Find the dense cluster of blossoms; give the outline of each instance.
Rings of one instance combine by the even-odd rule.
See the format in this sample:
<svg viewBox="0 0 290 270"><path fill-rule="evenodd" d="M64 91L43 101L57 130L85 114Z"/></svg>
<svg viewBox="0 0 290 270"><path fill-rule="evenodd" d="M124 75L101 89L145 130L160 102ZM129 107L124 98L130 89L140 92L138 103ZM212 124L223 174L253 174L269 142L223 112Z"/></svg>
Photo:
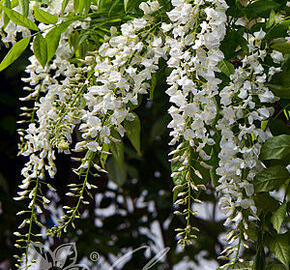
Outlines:
<svg viewBox="0 0 290 270"><path fill-rule="evenodd" d="M79 67L69 62L70 54L70 49L67 42L69 35L73 30L81 25L85 30L89 25L86 23L82 23L76 22L71 24L63 34L54 58L51 64L44 67L41 66L34 55L29 58L30 63L25 70L30 75L22 80L30 85L23 88L30 94L20 100L27 102L34 102L33 108L26 107L22 107L22 116L26 119L19 121L19 124L29 123L27 128L19 128L18 132L20 136L20 154L29 157L29 161L25 165L21 172L24 178L19 188L24 190L17 192L19 196L14 198L16 200L23 200L29 197L30 201L27 211L22 211L18 213L27 216L20 225L19 230L28 225L29 234L22 234L16 231L15 235L21 238L15 246L26 247L26 265L27 261L28 248L31 241L31 232L33 224L37 224L41 229L45 228L43 216L39 218L43 211L42 207L46 208L50 201L42 190L42 186L46 186L52 191L56 190L45 180L47 172L52 179L55 175L57 170L54 161L57 148L66 153L70 153L68 143L72 141L71 135L74 127L80 122L79 117L80 116L78 107L72 107L68 105L74 99L78 92L84 85L86 68ZM48 11L53 11L57 16L61 16L59 1L55 1L54 6L46 9ZM49 26L40 23L39 27L48 33ZM72 11L72 5L68 5L67 9ZM22 263L21 257L17 257L21 263Z"/></svg>
<svg viewBox="0 0 290 270"><path fill-rule="evenodd" d="M179 142L177 149L173 151L174 157L171 161L174 163L180 163L173 172L172 176L180 179L178 189L187 191L178 193L180 198L175 204L188 205L187 209L181 213L186 215L187 225L184 230L178 228L180 241L184 245L190 243L195 236L189 222L191 214L196 214L191 209L191 204L192 200L191 189L196 191L201 188L205 188L204 185L196 183L192 178L191 171L195 174L200 175L193 164L192 158L208 169L206 162L212 157L204 150L207 145L212 146L215 142L212 137L214 133L211 127L217 115L217 105L215 97L218 93L218 86L221 80L215 77L215 72L220 71L217 67L218 63L223 59L223 54L219 48L221 42L225 35L226 11L228 7L224 0L217 1L196 1L192 4L186 1L172 1L174 9L167 13L171 23L162 25L162 29L166 32L166 45L169 49L169 58L167 62L168 67L173 69L167 80L168 85L170 86L166 92L170 97L170 102L174 104L169 110L172 119L168 127L174 129L169 133L173 138L170 143L171 146ZM193 157L193 148L198 154Z"/></svg>
<svg viewBox="0 0 290 270"><path fill-rule="evenodd" d="M201 190L206 188L203 181L203 169L212 169L211 161L213 150L219 149L216 173L220 178L216 189L220 194L220 208L227 217L225 225L230 225L233 230L228 234L227 239L231 246L224 251L227 257L234 253L237 261L241 244L247 240L246 230L249 217L256 218L256 209L253 198L254 190L252 181L258 171L263 170L264 166L259 157L261 146L272 134L261 127L261 122L267 120L273 113L273 109L268 105L276 101L276 97L265 85L275 73L280 71L279 63L284 60L282 54L276 51L271 52L272 61L278 66L267 67L263 66L264 59L269 56L270 49L263 44L265 34L262 30L246 37L248 41L248 54L239 60L241 67L236 67L227 85L221 86L222 80L216 75L220 72L219 65L224 59L220 46L226 34L227 12L228 6L225 0L171 0L172 8L164 21L154 15L161 9L158 1L141 2L140 7L144 13L143 17L133 19L121 25L119 33L117 27L111 27L109 36L105 36L103 44L89 53L75 64L71 61L72 51L68 41L71 33L80 29L90 29L90 19L83 22L73 20L62 34L60 43L51 64L42 67L34 56L29 57L30 63L26 70L30 77L22 79L30 85L23 89L30 93L21 100L34 102L33 108L22 107L23 115L28 119L20 122L29 123L28 128L18 130L21 137L20 153L30 158L21 172L24 177L16 200L31 199L27 210L19 214L30 214L19 227L29 226L29 234L16 233L25 243L27 250L31 240L31 229L33 222L43 227L36 215L42 213L41 205L45 206L50 202L41 191L41 185L47 185L52 192L54 188L45 181L46 171L52 179L56 175L55 156L57 151L67 154L74 152L83 152L82 158L74 158L81 163L73 171L85 180L79 184L72 184L67 195L78 199L75 207L65 206L66 212L61 218L60 222L47 232L52 235L66 231L67 226L80 216L79 209L80 204L88 204L84 197L94 185L88 182L88 175L105 172L105 167L100 161L100 157L114 151L109 146L119 142L126 133L125 122L135 120L137 116L131 111L139 103L138 96L148 94L153 74L158 71L160 59L163 58L171 71L166 80L168 87L166 92L172 105L168 111L173 120L169 123L171 140L169 144L172 149L172 176L176 185L174 191L178 191L176 203L178 215L185 215L186 225L184 229L177 228L179 241L184 246L194 241L196 228L192 227L190 222L191 216L197 214L192 208L192 202L199 202L198 197ZM23 36L30 35L29 31L10 22L6 25L3 41L15 43L16 32L22 32ZM60 1L55 0L44 9L57 16L60 22L64 21L62 14ZM39 23L38 27L46 34L51 26ZM73 12L73 5L69 3L65 12ZM77 143L73 138L75 130L78 137ZM33 15L29 13L28 18L33 19ZM2 16L1 25L5 23Z"/></svg>
<svg viewBox="0 0 290 270"><path fill-rule="evenodd" d="M125 120L132 121L134 116L130 111L130 105L134 106L138 105L138 95L143 94L147 94L150 87L149 81L158 68L158 63L160 58L165 56L165 51L161 37L155 33L157 29L157 25L153 18L148 15L159 8L158 2L149 2L151 8L145 5L144 10L146 15L142 18L133 20L121 26L121 35L115 35L116 29L111 28L112 36L99 49L96 57L88 57L86 63L94 63L94 85L88 87L86 94L84 96L87 106L82 112L82 118L83 122L80 127L84 141L80 142L76 145L76 151L84 147L94 152L102 149L101 145L117 138L113 139L110 131L112 128L119 133L122 138L125 134L125 130L122 124ZM98 135L99 139L95 140Z"/></svg>
<svg viewBox="0 0 290 270"><path fill-rule="evenodd" d="M149 81L158 68L159 59L165 56L166 50L163 46L163 42L158 29L158 24L150 14L159 10L159 5L157 1L141 3L140 7L144 12L144 16L125 23L121 27L121 34L117 35L116 27L111 27L111 37L106 36L107 41L96 51L89 54L78 66L68 61L71 56L68 41L69 34L80 25L83 30L87 28L90 24L75 22L71 24L63 35L52 64L43 68L39 64L34 56L30 57L30 64L25 71L31 76L23 80L31 85L24 89L30 92L22 101L34 101L34 109L23 107L23 116L29 118L19 123L31 122L27 129L18 129L21 137L21 155L29 156L29 160L23 169L22 174L25 178L20 186L25 191L19 191L16 200L30 198L29 211L24 211L19 214L31 213L31 217L26 219L19 227L20 229L29 223L29 232L33 222L43 226L37 219L36 212L41 215L42 211L40 205L46 206L49 201L45 196L38 194L41 183L45 178L45 170L52 178L56 175L55 156L55 151L60 151L70 155L71 151L86 152L84 159L76 159L82 163L75 171L78 175L87 175L82 187L71 185L71 191L66 195L77 197L78 201L76 208L63 207L67 210L67 214L62 217L64 223L56 226L49 230L50 235L65 229L75 218L79 217L78 207L80 203L88 203L83 200L84 192L96 186L88 183L87 177L93 168L100 172L105 171L94 161L97 154L107 153L103 147L111 142L118 142L124 135L126 129L122 126L123 120L132 121L136 116L130 112L132 106L138 105L138 95L147 94L150 87ZM78 125L82 140L73 146L72 133ZM26 239L26 246L29 246L30 238L17 232L16 235ZM55 189L48 184L49 189Z"/></svg>
<svg viewBox="0 0 290 270"><path fill-rule="evenodd" d="M218 189L222 194L219 204L222 211L227 217L224 225L228 226L231 225L233 230L227 235L226 240L230 243L234 243L237 238L239 243L231 247L227 248L224 253L228 256L236 251L236 258L239 252L240 244L248 239L247 231L249 218L256 219L257 209L253 200L254 188L252 182L257 173L265 168L264 164L259 160L260 151L263 143L272 136L270 131L262 127L262 122L268 120L270 116L274 113L274 108L268 106L278 100L265 85L275 73L279 72L282 68L273 66L268 69L264 62L267 52L271 50L262 43L266 33L260 30L249 37L249 54L241 60L241 64L230 77L230 81L229 85L223 88L219 93L221 106L220 113L221 116L217 123L216 128L220 131L221 137L220 143L219 166L216 173L220 176ZM271 55L273 62L278 64L284 60L282 53L276 51L272 51Z"/></svg>

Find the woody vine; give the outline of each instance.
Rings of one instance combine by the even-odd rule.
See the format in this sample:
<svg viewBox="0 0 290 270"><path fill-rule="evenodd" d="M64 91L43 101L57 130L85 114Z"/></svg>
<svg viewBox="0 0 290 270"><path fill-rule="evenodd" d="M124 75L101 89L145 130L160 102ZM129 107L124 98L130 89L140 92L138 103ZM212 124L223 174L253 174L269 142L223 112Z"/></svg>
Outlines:
<svg viewBox="0 0 290 270"><path fill-rule="evenodd" d="M28 256L30 244L42 238L34 232L36 227L44 227L47 235L61 237L71 228L76 228L81 206L90 204L91 190L98 187L98 177L107 173L106 160L111 155L122 172L124 164L124 152L123 139L127 137L138 154L142 155L140 132L142 124L134 110L140 106L142 96L154 101L157 80L166 80L170 106L168 113L172 119L168 126L171 138L169 143L171 171L174 187L172 193L174 214L184 217L184 227L176 229L177 242L183 247L197 243L199 233L191 218L199 213L193 210L193 205L202 203L199 197L209 186L215 188L220 210L227 216L224 225L228 229L226 249L219 256L227 262L222 269L271 269L274 260L276 267L289 269L289 184L290 176L289 93L290 51L289 28L290 1L266 0L249 1L227 0L176 0L144 1L135 10L130 0L116 1L112 4L121 3L124 10L116 17L110 16L110 10L103 8L108 1L94 0L52 0L48 1L2 0L0 4L1 16L1 41L12 48L0 64L1 71L17 59L29 45L33 53L26 68L27 76L22 79L27 85L23 90L28 94L23 98L22 119L18 121L19 153L28 159L21 173L23 177L16 200L23 200L28 207L17 214L24 216L16 235L19 239L15 245L24 251L21 256L16 255L18 268L29 269L31 263ZM52 192L57 192L49 182L57 173L55 162L55 153L63 153L75 160L74 173L78 175L79 182L71 184L66 194L74 199L74 206L64 206L66 214L59 218L59 224L47 228L40 219L44 208L49 209L50 202L43 192L44 185ZM282 114L286 120L285 125L289 130L276 136L273 130L275 120ZM249 246L257 247L254 261L243 262L242 251ZM274 201L274 207L267 209L262 205L269 200ZM273 198L273 191L282 191L283 196ZM270 252L271 260L266 260L265 251L266 247ZM161 78L159 72L161 68L166 70Z"/></svg>

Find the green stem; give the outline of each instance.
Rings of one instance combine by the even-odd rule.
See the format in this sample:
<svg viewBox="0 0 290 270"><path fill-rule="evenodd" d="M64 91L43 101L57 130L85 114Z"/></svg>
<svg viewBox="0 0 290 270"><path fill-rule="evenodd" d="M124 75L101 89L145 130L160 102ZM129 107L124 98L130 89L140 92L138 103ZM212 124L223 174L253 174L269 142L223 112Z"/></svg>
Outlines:
<svg viewBox="0 0 290 270"><path fill-rule="evenodd" d="M235 264L238 260L240 248L241 247L242 235L241 230L239 233L239 237L238 248L235 256L234 263Z"/></svg>
<svg viewBox="0 0 290 270"><path fill-rule="evenodd" d="M83 183L82 186L81 193L80 191L79 196L77 204L74 209L74 210L71 215L69 219L61 226L57 228L57 232L59 232L68 226L75 217L77 213L81 202L83 198L83 196L87 182L90 169L91 164L89 164L88 169L87 167L85 178Z"/></svg>
<svg viewBox="0 0 290 270"><path fill-rule="evenodd" d="M39 179L37 178L35 187L35 191L34 196L32 201L31 212L29 228L27 239L26 245L25 260L25 270L29 269L28 268L28 254L29 248L31 241L32 228L32 224L34 219L34 215L35 207L34 209L36 199L37 197L37 192L39 184Z"/></svg>

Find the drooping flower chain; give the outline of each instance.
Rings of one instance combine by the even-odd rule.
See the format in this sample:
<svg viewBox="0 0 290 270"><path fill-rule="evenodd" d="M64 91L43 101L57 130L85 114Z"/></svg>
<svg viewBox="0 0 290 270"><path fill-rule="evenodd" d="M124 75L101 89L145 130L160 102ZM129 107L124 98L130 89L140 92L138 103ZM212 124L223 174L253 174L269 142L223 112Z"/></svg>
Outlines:
<svg viewBox="0 0 290 270"><path fill-rule="evenodd" d="M187 1L172 1L174 9L167 13L171 23L162 25L163 30L167 33L166 44L169 48L169 58L167 63L173 70L166 81L170 87L166 92L170 97L170 102L174 104L169 110L172 120L168 127L174 129L169 133L173 138L169 144L173 145L179 143L178 147L170 153L175 155L171 160L175 185L174 191L179 193L175 205L183 205L184 210L176 211L175 214L184 215L186 219L186 225L184 229L177 229L180 243L184 246L193 242L197 228L191 227L190 216L197 214L192 209L192 202L199 202L198 198L199 190L207 188L203 185L203 177L200 172L203 167L207 168L211 167L206 163L210 158L210 153L206 153L205 148L216 143L212 138L213 132L210 127L216 117L217 111L217 105L215 97L218 93L218 84L222 81L215 77L215 72L219 72L217 65L223 58L223 54L219 48L220 42L224 39L226 17L225 13L227 6L225 1L195 1L191 4Z"/></svg>
<svg viewBox="0 0 290 270"><path fill-rule="evenodd" d="M260 150L263 143L272 136L269 130L262 129L262 121L268 120L275 110L268 105L278 100L273 94L265 85L275 73L280 71L279 67L272 67L269 69L263 63L270 50L266 45L262 43L265 34L262 30L249 37L249 54L241 60L242 67L236 68L230 79L230 84L222 89L219 94L221 107L220 113L221 117L218 121L216 127L221 133L219 160L219 166L216 171L220 176L218 190L222 195L219 201L219 206L221 210L227 217L224 225L232 227L230 231L227 235L226 240L229 245L223 252L223 258L234 258L233 263L239 261L239 253L242 245L247 246L245 242L248 240L247 230L249 226L249 216L253 219L257 218L256 214L257 210L253 199L254 189L252 182L257 172L262 171L265 167L259 159ZM271 52L274 62L278 63L283 60L282 54L278 52Z"/></svg>
<svg viewBox="0 0 290 270"><path fill-rule="evenodd" d="M123 137L125 130L121 123L125 120L134 120L134 115L130 113L130 104L137 105L139 94L146 94L151 86L148 82L153 74L158 68L159 57L164 57L165 51L162 47L162 40L158 33L157 24L149 14L158 10L159 6L156 1L140 4L146 16L121 25L121 36L115 36L116 29L112 29L112 37L94 54L98 56L88 56L83 62L83 67L77 67L66 60L70 57L66 38L62 39L62 46L59 47L52 65L43 70L36 61L34 56L30 58L32 64L26 68L30 74L30 78L24 79L33 87L25 89L32 92L25 100L35 100L35 111L25 114L33 120L27 131L20 128L19 132L22 137L21 153L26 156L30 156L30 160L26 165L22 172L25 178L21 187L26 190L18 194L17 201L28 198L32 199L30 206L31 219L25 219L20 228L29 223L29 235L16 234L22 242L26 242L25 268L28 264L27 259L28 247L31 240L33 222L43 226L37 219L34 208L41 214L41 207L35 202L41 197L40 205L45 205L50 201L43 196L36 194L45 175L46 169L51 177L55 177L56 169L54 162L56 149L69 154L72 141L72 133L76 126L82 122L79 128L83 140L75 145L74 151L85 151L87 155L81 160L81 165L75 171L80 177L84 176L83 184L70 184L71 191L66 195L77 197L77 203L75 207L64 207L68 211L61 219L62 224L54 226L47 232L51 235L65 231L70 222L74 227L73 220L80 217L78 209L81 203L89 203L84 200L85 193L90 194L89 190L96 186L88 183L88 176L92 171L92 166L100 172L105 171L97 163L96 158L97 154L106 153L103 149L103 144L119 140L111 135L112 128ZM31 182L36 182L35 186L28 195ZM56 73L50 71L57 67ZM30 111L25 106L24 111ZM67 32L72 31L73 25ZM64 81L58 78L65 77ZM20 213L27 213L25 210Z"/></svg>
<svg viewBox="0 0 290 270"><path fill-rule="evenodd" d="M81 203L88 203L82 199L85 188L89 190L92 185L87 183L87 178L93 166L99 172L105 171L101 167L98 161L94 161L97 155L103 154L108 154L107 144L118 142L120 138L124 136L125 130L122 124L126 120L130 121L134 120L134 116L131 112L131 105L138 105L138 95L143 94L147 94L150 87L149 81L158 68L158 64L160 57L164 57L165 51L161 48L162 44L162 39L158 35L157 24L149 14L158 10L159 6L156 2L149 2L149 10L143 18L133 20L121 26L121 35L114 35L116 29L111 29L112 35L107 42L102 45L96 54L97 56L90 56L83 62L89 66L92 62L94 64L93 75L93 83L88 86L86 92L83 96L83 100L86 105L82 110L81 117L82 122L79 128L83 140L79 142L75 145L74 151L87 153L80 166L74 171L81 175L84 171L85 179L81 187L72 186L72 191L66 194L69 196L79 196L77 207ZM60 226L55 226L51 231L59 231L66 228L73 218L78 217L78 209L74 208L66 207L68 215L63 216L65 223Z"/></svg>

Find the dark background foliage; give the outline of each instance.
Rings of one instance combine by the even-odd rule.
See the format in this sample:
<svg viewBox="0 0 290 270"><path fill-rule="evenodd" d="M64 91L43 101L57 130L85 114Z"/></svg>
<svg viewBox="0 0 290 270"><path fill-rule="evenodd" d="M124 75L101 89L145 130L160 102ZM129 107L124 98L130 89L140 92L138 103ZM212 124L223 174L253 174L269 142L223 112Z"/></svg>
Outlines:
<svg viewBox="0 0 290 270"><path fill-rule="evenodd" d="M23 70L27 64L28 53L27 53L5 71L0 73L1 86L0 87L0 142L0 204L1 202L0 211L2 212L0 215L0 262L9 259L12 263L12 254L17 251L13 247L15 239L14 239L12 234L17 226L16 219L17 205L12 198L16 195L17 186L20 182L20 172L23 162L22 158L16 158L17 150L16 119L19 119L20 107L20 103L18 99L21 95L21 90L23 85L20 79L24 74ZM2 60L9 50L2 44L1 45L0 54Z"/></svg>

